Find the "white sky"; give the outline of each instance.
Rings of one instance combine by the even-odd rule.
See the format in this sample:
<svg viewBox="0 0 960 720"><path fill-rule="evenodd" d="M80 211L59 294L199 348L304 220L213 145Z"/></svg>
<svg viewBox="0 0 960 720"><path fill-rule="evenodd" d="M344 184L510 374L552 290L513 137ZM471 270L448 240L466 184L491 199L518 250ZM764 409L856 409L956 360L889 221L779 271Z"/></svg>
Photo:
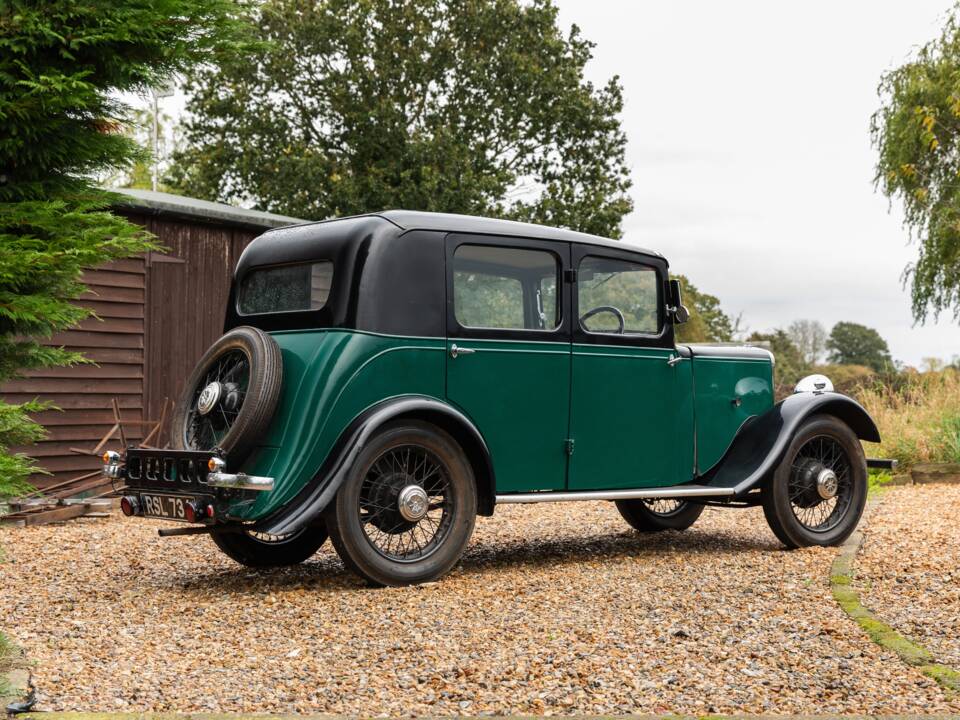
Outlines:
<svg viewBox="0 0 960 720"><path fill-rule="evenodd" d="M902 269L917 254L901 224L901 212L873 189L874 153L869 143L869 117L878 105L876 87L883 71L901 64L912 48L936 37L951 0L809 2L803 3L727 1L628 2L624 0L557 0L563 27L575 22L597 46L587 74L597 83L619 73L626 97L623 124L628 137L635 209L624 223L626 240L657 249L667 256L674 271L687 275L698 287L719 297L726 312L740 314L749 330L766 330L802 318L819 319L827 328L844 319L875 327L888 342L894 358L918 366L923 357L960 355L960 327L949 317L913 328L908 292L900 284Z"/></svg>
<svg viewBox="0 0 960 720"><path fill-rule="evenodd" d="M960 326L949 317L914 327L900 273L917 254L901 225L901 212L873 189L874 154L869 139L869 117L877 107L876 87L883 72L904 62L913 48L935 37L953 0L808 2L800 4L754 0L646 2L637 0L556 0L564 29L574 22L597 45L587 75L598 84L619 73L625 91L623 126L627 134L635 210L624 222L625 240L658 250L698 287L719 297L724 309L752 331L784 327L797 318L819 319L828 329L838 320L854 321L876 328L889 344L894 358L917 367L925 356L949 359L960 352ZM162 102L161 110L179 116L184 101L181 94Z"/></svg>

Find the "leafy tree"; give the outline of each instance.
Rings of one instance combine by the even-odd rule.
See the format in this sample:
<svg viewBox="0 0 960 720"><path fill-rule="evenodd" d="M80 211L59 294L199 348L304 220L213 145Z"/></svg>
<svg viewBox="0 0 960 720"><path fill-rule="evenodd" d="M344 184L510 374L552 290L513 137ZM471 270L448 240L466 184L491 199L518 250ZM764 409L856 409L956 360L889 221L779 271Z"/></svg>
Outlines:
<svg viewBox="0 0 960 720"><path fill-rule="evenodd" d="M809 373L810 365L805 359L793 340L790 333L781 329L776 329L766 333L755 332L748 337L749 342L765 342L775 357L774 382L778 389L778 395L789 394L795 385L801 378Z"/></svg>
<svg viewBox="0 0 960 720"><path fill-rule="evenodd" d="M818 320L798 320L790 324L787 332L793 344L802 356L805 365L810 366L815 365L822 357L826 348L827 333L824 327Z"/></svg>
<svg viewBox="0 0 960 720"><path fill-rule="evenodd" d="M0 383L26 370L80 362L80 355L44 345L42 341L88 317L91 312L70 302L83 292L82 268L136 253L152 246L147 232L105 210L115 198L95 187L90 178L127 167L143 153L123 131L130 109L117 99L117 92L140 91L199 61L214 60L221 52L234 47L247 26L240 19L241 7L229 0L133 0L93 3L74 0L6 0L0 4L0 372ZM35 467L27 456L7 452L10 446L37 441L44 431L27 415L47 407L38 401L17 405L0 402L0 496L21 492Z"/></svg>
<svg viewBox="0 0 960 720"><path fill-rule="evenodd" d="M270 43L258 53L194 72L188 79L189 117L183 132L184 148L176 156L171 181L187 194L221 201L250 201L259 209L316 219L395 207L498 216L565 227L619 238L621 218L631 210L629 171L625 162L625 138L618 117L623 105L621 86L616 76L599 88L583 78L593 45L574 27L567 36L559 31L554 0L327 0L266 0L257 10L261 35Z"/></svg>
<svg viewBox="0 0 960 720"><path fill-rule="evenodd" d="M732 342L734 331L734 324L730 317L721 309L719 299L712 295L702 292L683 275L674 276L681 282L683 303L690 310L690 318L687 323L678 327L677 342L689 343L704 342Z"/></svg>
<svg viewBox="0 0 960 720"><path fill-rule="evenodd" d="M846 365L861 365L869 367L878 372L885 372L892 369L893 365L887 343L876 330L856 323L848 322L839 322L832 329L826 344L826 348L830 351L829 362Z"/></svg>
<svg viewBox="0 0 960 720"><path fill-rule="evenodd" d="M871 131L873 142L879 154L876 170L876 183L887 196L903 204L906 227L919 241L919 258L905 270L904 278L912 281L912 311L917 320L924 321L931 311L936 318L943 310L952 309L955 318L960 318L960 185L957 181L960 169L960 27L956 7L949 16L940 37L920 48L912 60L884 75L878 89L882 105L872 118Z"/></svg>

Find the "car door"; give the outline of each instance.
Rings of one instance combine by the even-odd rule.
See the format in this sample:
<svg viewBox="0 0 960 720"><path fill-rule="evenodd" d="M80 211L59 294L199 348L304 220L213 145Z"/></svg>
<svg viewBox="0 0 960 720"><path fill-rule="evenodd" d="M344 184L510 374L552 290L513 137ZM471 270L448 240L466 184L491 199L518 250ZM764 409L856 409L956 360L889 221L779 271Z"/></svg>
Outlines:
<svg viewBox="0 0 960 720"><path fill-rule="evenodd" d="M576 270L572 301L574 314L573 328L570 433L574 446L569 469L569 490L590 490L665 486L691 480L694 472L694 427L691 361L676 351L665 303L666 264L662 259L599 247L573 245L572 261Z"/></svg>
<svg viewBox="0 0 960 720"><path fill-rule="evenodd" d="M486 236L450 235L447 239L447 399L470 417L485 439L493 459L497 494L558 489L565 487L570 377L569 295L562 282L569 260L569 244Z"/></svg>

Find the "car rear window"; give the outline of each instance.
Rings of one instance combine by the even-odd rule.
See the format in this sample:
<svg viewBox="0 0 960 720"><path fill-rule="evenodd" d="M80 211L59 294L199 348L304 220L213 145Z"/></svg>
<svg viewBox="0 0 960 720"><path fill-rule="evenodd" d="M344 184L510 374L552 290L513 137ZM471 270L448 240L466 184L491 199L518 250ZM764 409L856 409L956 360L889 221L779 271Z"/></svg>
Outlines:
<svg viewBox="0 0 960 720"><path fill-rule="evenodd" d="M243 315L319 310L326 304L330 290L333 272L333 264L327 261L257 268L247 273L241 282L237 302L238 312Z"/></svg>

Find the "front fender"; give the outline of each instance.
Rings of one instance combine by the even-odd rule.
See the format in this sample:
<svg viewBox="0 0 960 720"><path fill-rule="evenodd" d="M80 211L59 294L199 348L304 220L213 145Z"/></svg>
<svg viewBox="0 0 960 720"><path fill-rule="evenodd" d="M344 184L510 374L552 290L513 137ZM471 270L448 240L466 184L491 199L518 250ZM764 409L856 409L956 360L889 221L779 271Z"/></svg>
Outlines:
<svg viewBox="0 0 960 720"><path fill-rule="evenodd" d="M316 519L333 499L346 478L356 458L376 432L386 423L401 416L428 419L457 434L475 469L479 469L493 486L493 468L488 448L480 433L468 418L456 409L436 399L423 396L404 396L384 401L369 408L355 418L341 435L319 470L308 484L281 509L256 523L253 529L267 534L280 535L296 532ZM486 513L483 500L494 491L491 486L489 493L481 493L479 511L484 514L492 513L492 505Z"/></svg>
<svg viewBox="0 0 960 720"><path fill-rule="evenodd" d="M779 464L794 435L805 420L815 414L833 415L847 424L860 439L871 442L880 442L880 435L875 423L863 407L847 396L836 393L797 393L778 403L768 411L747 421L738 432L723 458L699 480L702 484L735 489L735 497L741 496L765 482Z"/></svg>

